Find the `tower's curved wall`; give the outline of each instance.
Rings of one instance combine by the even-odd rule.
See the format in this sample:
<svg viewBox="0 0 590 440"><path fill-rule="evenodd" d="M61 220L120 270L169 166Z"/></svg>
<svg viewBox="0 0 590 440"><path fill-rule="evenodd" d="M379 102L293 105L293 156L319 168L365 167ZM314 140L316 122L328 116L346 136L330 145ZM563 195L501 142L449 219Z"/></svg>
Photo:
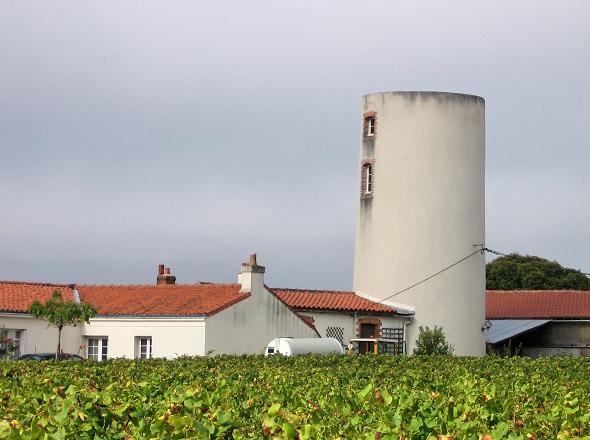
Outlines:
<svg viewBox="0 0 590 440"><path fill-rule="evenodd" d="M464 94L429 92L385 92L366 95L363 99L363 132L361 142L361 174L353 283L355 291L383 299L435 273L480 248L485 242L485 103L483 98ZM389 301L415 306L415 318L407 328L408 353L412 351L420 326L442 326L457 355L479 355L485 352L485 341L482 329L485 317L485 257L478 253L467 260L424 283L394 297ZM367 172L372 172L370 189L367 185Z"/></svg>

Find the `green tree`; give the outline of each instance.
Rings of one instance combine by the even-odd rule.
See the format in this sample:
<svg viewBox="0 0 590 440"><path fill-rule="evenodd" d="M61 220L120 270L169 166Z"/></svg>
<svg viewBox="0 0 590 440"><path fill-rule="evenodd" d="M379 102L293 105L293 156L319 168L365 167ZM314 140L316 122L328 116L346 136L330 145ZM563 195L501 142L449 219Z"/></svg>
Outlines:
<svg viewBox="0 0 590 440"><path fill-rule="evenodd" d="M53 292L52 297L43 303L36 301L30 304L28 311L34 318L47 320L50 324L58 329L58 341L56 355L56 360L61 350L61 337L62 329L66 326L75 326L84 322L89 323L89 319L97 315L97 310L90 304L64 301L60 292L56 290Z"/></svg>
<svg viewBox="0 0 590 440"><path fill-rule="evenodd" d="M454 347L448 343L442 327L435 326L433 330L427 326L425 327L419 326L419 334L414 351L414 355L421 355L425 356L430 355L453 355Z"/></svg>
<svg viewBox="0 0 590 440"><path fill-rule="evenodd" d="M490 290L555 290L559 289L590 290L590 279L578 270L563 267L557 262L534 256L522 255L515 253L506 256L498 257L486 265L486 287Z"/></svg>

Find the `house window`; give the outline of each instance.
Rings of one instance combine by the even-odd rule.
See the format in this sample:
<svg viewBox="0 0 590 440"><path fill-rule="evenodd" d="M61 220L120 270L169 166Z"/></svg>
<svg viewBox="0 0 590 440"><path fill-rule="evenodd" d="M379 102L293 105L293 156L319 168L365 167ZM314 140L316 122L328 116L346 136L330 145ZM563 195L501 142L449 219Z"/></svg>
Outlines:
<svg viewBox="0 0 590 440"><path fill-rule="evenodd" d="M17 359L21 354L21 347L24 331L25 330L21 330L9 329L7 330L3 329L0 332L0 358L6 357L11 358Z"/></svg>
<svg viewBox="0 0 590 440"><path fill-rule="evenodd" d="M370 162L364 162L362 166L361 173L361 197L372 197L374 189L374 165L372 161Z"/></svg>
<svg viewBox="0 0 590 440"><path fill-rule="evenodd" d="M18 358L21 354L23 354L21 350L21 345L23 341L24 330L14 330L14 332L13 341L16 346L16 349L14 353L14 358Z"/></svg>
<svg viewBox="0 0 590 440"><path fill-rule="evenodd" d="M152 337L137 337L136 340L137 351L136 357L140 359L148 359L152 357Z"/></svg>
<svg viewBox="0 0 590 440"><path fill-rule="evenodd" d="M87 358L98 361L102 361L107 360L108 352L108 337L101 337L97 338L87 338Z"/></svg>
<svg viewBox="0 0 590 440"><path fill-rule="evenodd" d="M340 344L343 344L344 329L341 327L327 327L326 332L326 337L331 338L329 337L334 338L340 342Z"/></svg>

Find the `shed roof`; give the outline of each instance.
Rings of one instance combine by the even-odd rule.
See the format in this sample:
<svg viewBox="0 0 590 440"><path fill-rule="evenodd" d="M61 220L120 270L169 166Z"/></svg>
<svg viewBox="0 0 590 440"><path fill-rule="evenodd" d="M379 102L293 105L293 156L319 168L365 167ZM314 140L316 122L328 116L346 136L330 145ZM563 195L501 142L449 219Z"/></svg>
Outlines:
<svg viewBox="0 0 590 440"><path fill-rule="evenodd" d="M552 321L550 320L514 320L511 319L507 320L491 320L492 325L486 333L486 340L488 343L495 344L540 327Z"/></svg>
<svg viewBox="0 0 590 440"><path fill-rule="evenodd" d="M486 296L486 319L590 319L590 291L572 290L534 290L500 291L488 290Z"/></svg>

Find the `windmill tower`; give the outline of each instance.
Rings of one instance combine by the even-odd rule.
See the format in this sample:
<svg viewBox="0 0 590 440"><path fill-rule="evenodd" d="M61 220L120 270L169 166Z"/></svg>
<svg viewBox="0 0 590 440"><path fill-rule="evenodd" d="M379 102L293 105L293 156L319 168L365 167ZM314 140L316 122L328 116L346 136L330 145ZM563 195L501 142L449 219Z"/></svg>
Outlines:
<svg viewBox="0 0 590 440"><path fill-rule="evenodd" d="M432 92L384 92L366 95L363 99L362 133L360 157L360 188L356 235L353 289L357 292L384 300L394 294L422 280L483 247L485 234L485 103L483 98L464 94ZM420 326L442 326L449 342L455 346L455 355L482 355L485 351L485 341L482 329L485 317L485 259L483 253L476 253L462 262L427 281L390 298L389 302L415 307L415 318L409 326L406 339L408 352L412 352Z"/></svg>

